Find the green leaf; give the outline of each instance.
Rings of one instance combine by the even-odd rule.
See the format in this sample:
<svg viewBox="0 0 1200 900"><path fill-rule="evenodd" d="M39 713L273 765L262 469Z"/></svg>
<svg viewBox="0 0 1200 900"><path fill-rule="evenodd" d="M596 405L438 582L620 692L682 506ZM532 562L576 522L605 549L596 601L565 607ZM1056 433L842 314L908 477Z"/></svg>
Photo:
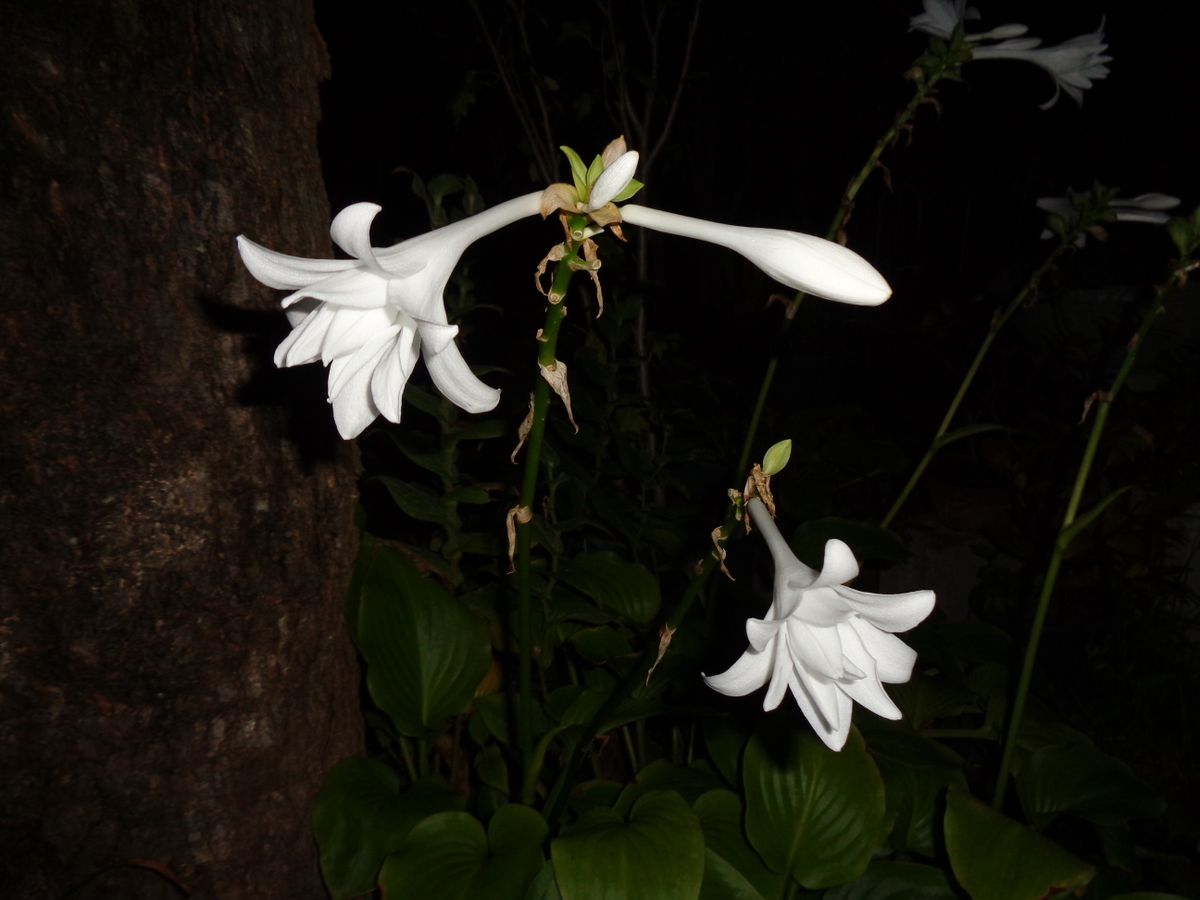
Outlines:
<svg viewBox="0 0 1200 900"><path fill-rule="evenodd" d="M744 807L740 796L732 791L717 789L703 794L693 804L700 821L706 845L704 881L700 900L734 900L758 900L782 896L786 880L783 875L769 870L747 841L743 827Z"/></svg>
<svg viewBox="0 0 1200 900"><path fill-rule="evenodd" d="M451 437L459 442L494 439L508 434L510 430L509 424L500 419L487 419L483 420L469 420L451 432Z"/></svg>
<svg viewBox="0 0 1200 900"><path fill-rule="evenodd" d="M1078 744L1070 746L1046 747L1030 753L1015 777L1022 807L1033 826L1042 829L1061 813L1069 813L1098 825L1111 826L1125 823L1130 819L1153 818L1165 812L1166 803L1124 763L1089 744Z"/></svg>
<svg viewBox="0 0 1200 900"><path fill-rule="evenodd" d="M603 172L605 167L601 155L596 155L586 172L585 180L589 191Z"/></svg>
<svg viewBox="0 0 1200 900"><path fill-rule="evenodd" d="M1039 900L1048 894L1081 889L1090 882L1096 871L1092 867L1026 826L1009 819L980 802L962 789L950 787L944 823L945 842L953 871L958 881L974 900Z"/></svg>
<svg viewBox="0 0 1200 900"><path fill-rule="evenodd" d="M940 869L930 866L907 862L873 862L858 880L834 889L824 894L824 900L955 900L958 896L948 883L945 873Z"/></svg>
<svg viewBox="0 0 1200 900"><path fill-rule="evenodd" d="M451 812L431 816L414 827L397 851L386 860L380 873L379 885L385 897L404 898L438 898L442 900L473 900L484 897L500 900L522 900L543 865L541 846L549 831L541 815L528 807L511 804L500 808L491 819L486 834L479 820L467 813Z"/></svg>
<svg viewBox="0 0 1200 900"><path fill-rule="evenodd" d="M1093 523L1112 503L1128 491L1132 489L1132 485L1127 485L1112 492L1093 506L1086 512L1078 516L1072 524L1061 531L1056 542L1065 551L1079 534Z"/></svg>
<svg viewBox="0 0 1200 900"><path fill-rule="evenodd" d="M1140 892L1124 893L1117 895L1111 895L1107 900L1187 900L1189 899L1180 895L1158 892Z"/></svg>
<svg viewBox="0 0 1200 900"><path fill-rule="evenodd" d="M573 182L579 197L585 196L587 189L587 169L576 150L564 145L559 148L569 160Z"/></svg>
<svg viewBox="0 0 1200 900"><path fill-rule="evenodd" d="M389 476L372 476L366 481L379 483L384 486L395 503L410 518L444 525L446 518L446 510L440 497L428 488Z"/></svg>
<svg viewBox="0 0 1200 900"><path fill-rule="evenodd" d="M546 860L543 864L541 869L530 885L526 894L524 900L563 900L556 881L552 861Z"/></svg>
<svg viewBox="0 0 1200 900"><path fill-rule="evenodd" d="M645 185L636 179L631 179L629 183L624 189L614 196L612 202L617 203L623 202L635 196Z"/></svg>
<svg viewBox="0 0 1200 900"><path fill-rule="evenodd" d="M771 446L765 453L763 458L762 469L765 475L772 476L782 471L790 459L792 448L792 443L791 439L786 439Z"/></svg>
<svg viewBox="0 0 1200 900"><path fill-rule="evenodd" d="M489 504L493 499L484 488L473 486L461 486L452 489L446 493L446 499L460 504L483 505Z"/></svg>
<svg viewBox="0 0 1200 900"><path fill-rule="evenodd" d="M993 424L975 424L961 427L945 433L935 441L935 448L939 450L954 442L984 433L1000 431L1010 431L1009 427Z"/></svg>
<svg viewBox="0 0 1200 900"><path fill-rule="evenodd" d="M712 718L705 721L703 725L704 742L710 759L718 772L730 787L738 787L741 783L740 769L743 753L751 733L738 723L728 719Z"/></svg>
<svg viewBox="0 0 1200 900"><path fill-rule="evenodd" d="M613 810L597 809L586 814L552 843L552 859L563 900L693 900L699 896L704 869L704 840L697 814L674 791L652 791L637 799L627 819Z"/></svg>
<svg viewBox="0 0 1200 900"><path fill-rule="evenodd" d="M329 773L313 804L312 827L319 849L322 874L333 900L346 900L373 891L383 859L399 846L412 827L429 815L459 807L462 801L444 783L434 779L419 782L403 795L400 791L400 782L395 772L379 762L352 758L341 761Z"/></svg>
<svg viewBox="0 0 1200 900"><path fill-rule="evenodd" d="M867 755L862 737L853 728L844 748L835 753L809 731L755 736L746 748L743 770L747 806L746 831L751 843L772 870L792 874L805 888L816 889L841 884L860 876L887 832L884 786L874 761Z"/></svg>
<svg viewBox="0 0 1200 900"><path fill-rule="evenodd" d="M696 760L685 766L675 765L664 759L660 759L652 762L637 773L633 786L639 794L649 791L665 789L674 790L690 803L703 794L721 787L721 781L710 765L702 760Z"/></svg>
<svg viewBox="0 0 1200 900"><path fill-rule="evenodd" d="M639 564L626 562L611 553L585 553L566 561L560 567L557 573L559 580L594 600L601 608L609 610L632 622L643 625L652 621L657 614L660 602L659 583L652 573Z"/></svg>
<svg viewBox="0 0 1200 900"><path fill-rule="evenodd" d="M602 664L611 659L628 655L633 652L628 638L623 632L608 626L592 627L576 630L571 636L570 641L572 645L584 658L593 663Z"/></svg>
<svg viewBox="0 0 1200 900"><path fill-rule="evenodd" d="M472 701L474 691L492 663L486 627L457 600L433 582L422 578L404 557L386 547L378 547L363 578L356 630L362 654L367 662L367 687L374 702L388 714L402 735L426 737L445 720L464 711Z"/></svg>
<svg viewBox="0 0 1200 900"><path fill-rule="evenodd" d="M449 481L451 477L443 452L438 451L422 451L409 446L408 442L400 438L399 432L389 431L388 435L393 438L395 444L407 458L415 464L437 476L444 481Z"/></svg>
<svg viewBox="0 0 1200 900"><path fill-rule="evenodd" d="M890 841L896 849L931 857L936 856L940 843L941 799L949 785L956 784L965 787L965 780L961 772L961 761L941 745L908 731L890 729L870 736L869 749L878 766L885 785L888 817L892 822Z"/></svg>

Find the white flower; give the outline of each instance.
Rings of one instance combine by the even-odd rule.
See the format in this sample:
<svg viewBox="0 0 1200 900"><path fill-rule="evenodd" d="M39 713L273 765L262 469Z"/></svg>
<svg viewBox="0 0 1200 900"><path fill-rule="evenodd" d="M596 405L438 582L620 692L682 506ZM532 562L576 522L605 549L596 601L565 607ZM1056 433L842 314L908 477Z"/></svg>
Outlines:
<svg viewBox="0 0 1200 900"><path fill-rule="evenodd" d="M450 275L466 247L477 239L520 218L537 214L540 194L532 193L388 248L371 247L369 228L380 207L370 203L353 204L340 212L331 225L332 240L354 259L305 259L271 251L240 235L237 241L242 260L253 276L268 286L294 291L282 301L294 329L275 351L275 364L282 367L320 361L329 367L328 396L339 432L346 439L359 435L380 413L391 422L400 422L402 392L420 353L436 387L452 402L471 413L489 410L498 404L499 392L476 379L453 341L458 326L449 325L442 295Z"/></svg>
<svg viewBox="0 0 1200 900"><path fill-rule="evenodd" d="M599 210L623 192L631 184L639 158L638 151L625 151L605 168L591 189L589 200L585 211L592 212Z"/></svg>
<svg viewBox="0 0 1200 900"><path fill-rule="evenodd" d="M1110 71L1105 64L1112 59L1103 53L1107 48L1103 32L1104 19L1095 32L1081 35L1051 47L1040 47L1041 41L1036 38L1016 38L993 45L972 47L972 59L1007 59L1024 60L1045 69L1055 80L1055 94L1039 108L1046 109L1056 104L1061 91L1065 91L1077 104L1081 104L1083 91L1090 88L1094 80L1105 78Z"/></svg>
<svg viewBox="0 0 1200 900"><path fill-rule="evenodd" d="M620 209L624 222L660 231L714 243L740 253L773 278L794 289L832 300L859 305L879 305L891 296L891 288L883 277L858 254L839 244L814 236L781 230L727 225L628 204Z"/></svg>
<svg viewBox="0 0 1200 900"><path fill-rule="evenodd" d="M985 32L964 33L963 37L971 46L971 59L1011 59L1029 62L1046 70L1055 79L1055 94L1041 108L1045 109L1055 105L1062 90L1081 104L1083 91L1091 87L1094 80L1105 78L1109 71L1105 64L1112 59L1103 53L1107 48L1103 31L1104 19L1095 32L1081 35L1054 46L1042 47L1040 38L1024 37L1029 28L1020 24L1007 24ZM924 12L910 19L910 30L916 30L947 40L951 39L957 27L980 17L978 10L965 5L965 0L923 0ZM985 41L1000 41L991 45Z"/></svg>
<svg viewBox="0 0 1200 900"><path fill-rule="evenodd" d="M760 499L751 499L748 510L771 551L775 564L774 597L765 618L746 621L750 648L724 673L704 678L709 687L729 696L743 696L769 684L763 703L764 711L776 708L789 688L816 734L833 750L841 750L849 732L853 701L887 719L900 719L902 714L883 690L883 683L904 683L910 678L917 654L893 634L911 629L930 614L936 598L931 590L891 595L865 593L844 586L858 574L858 566L848 546L839 540L827 541L822 571L816 573L795 557Z"/></svg>
<svg viewBox="0 0 1200 900"><path fill-rule="evenodd" d="M1107 203L1108 209L1114 214L1117 221L1138 222L1163 226L1171 218L1166 211L1173 209L1180 204L1179 198L1159 193L1145 193L1129 199L1114 198ZM1038 208L1050 214L1059 216L1069 223L1074 223L1079 215L1079 211L1068 197L1042 197L1035 202ZM1085 244L1086 237L1084 232L1075 237L1075 245L1081 247ZM1043 239L1053 238L1054 233L1047 227L1039 236Z"/></svg>

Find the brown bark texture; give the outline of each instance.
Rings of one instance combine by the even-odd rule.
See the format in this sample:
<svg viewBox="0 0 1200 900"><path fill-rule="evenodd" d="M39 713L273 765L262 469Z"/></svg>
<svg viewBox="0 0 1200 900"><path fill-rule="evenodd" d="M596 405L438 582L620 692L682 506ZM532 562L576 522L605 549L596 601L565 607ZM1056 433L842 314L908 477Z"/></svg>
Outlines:
<svg viewBox="0 0 1200 900"><path fill-rule="evenodd" d="M324 898L309 823L310 804L328 767L362 748L356 663L343 626L341 600L355 548L353 458L333 436L319 376L274 371L270 351L286 329L274 292L259 286L240 268L233 239L240 231L289 252L328 255L328 210L317 156L318 84L329 68L309 0L116 0L94 3L52 1L3 4L0 40L0 286L0 418L0 896L19 898L259 898Z"/></svg>

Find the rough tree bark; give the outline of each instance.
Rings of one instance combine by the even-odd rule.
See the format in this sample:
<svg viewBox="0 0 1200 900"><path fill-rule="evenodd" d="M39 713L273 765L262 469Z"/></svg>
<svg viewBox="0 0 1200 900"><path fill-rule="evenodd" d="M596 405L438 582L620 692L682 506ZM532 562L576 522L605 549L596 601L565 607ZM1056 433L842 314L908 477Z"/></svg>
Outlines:
<svg viewBox="0 0 1200 900"><path fill-rule="evenodd" d="M317 85L328 65L309 0L246 4L237 0L42 0L2 12L0 80L0 286L3 322L0 461L0 896L95 898L181 897L171 878L199 898L324 898L308 823L310 802L327 767L362 748L356 665L341 622L341 598L353 552L354 462L332 436L318 378L304 382L307 423L268 396L292 374L271 371L270 346L286 329L272 295L240 270L232 239L241 230L283 250L328 253L328 211L316 153Z"/></svg>

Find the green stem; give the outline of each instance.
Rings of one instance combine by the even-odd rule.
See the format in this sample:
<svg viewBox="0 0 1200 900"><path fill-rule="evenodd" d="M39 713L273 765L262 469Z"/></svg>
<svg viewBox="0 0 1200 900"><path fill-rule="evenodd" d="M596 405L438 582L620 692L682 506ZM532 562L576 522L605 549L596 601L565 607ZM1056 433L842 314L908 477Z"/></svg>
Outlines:
<svg viewBox="0 0 1200 900"><path fill-rule="evenodd" d="M935 455L941 448L941 442L957 414L963 400L1000 331L1013 315L1037 289L1040 283L1071 245L1074 237L1073 233L1063 240L1032 275L1023 287L1004 308L998 309L991 322L989 328L924 454L893 504L881 521L881 527L887 528L902 508Z"/></svg>
<svg viewBox="0 0 1200 900"><path fill-rule="evenodd" d="M536 779L530 776L533 763L532 670L533 639L530 614L532 589L531 558L532 532L532 514L550 397L550 386L544 377L538 377L533 393L532 420L525 447L525 463L518 509L527 513L523 522L519 517L516 524L518 594L517 631L519 646L517 726L522 778L527 793L536 786ZM557 363L555 355L559 331L566 312L564 300L578 261L581 244L569 243L565 257L556 264L544 325L539 338L538 367L552 369ZM584 222L571 221L571 230L582 230ZM523 802L529 803L533 797L525 796Z"/></svg>
<svg viewBox="0 0 1200 900"><path fill-rule="evenodd" d="M1131 372L1141 345L1152 326L1164 309L1163 297L1181 279L1185 264L1181 262L1168 282L1157 289L1153 303L1127 347L1122 363L1107 391L1096 397L1097 407L1086 446L1075 476L1073 487L1040 592L1026 649L1005 740L992 802L994 809L1001 809L1004 801L1040 642L1057 578L1069 544L1064 535L1074 522L1112 405Z"/></svg>
<svg viewBox="0 0 1200 900"><path fill-rule="evenodd" d="M849 182L826 234L828 240L837 240L849 218L858 194L876 168L884 152L895 143L904 129L908 128L917 110L931 95L948 68L944 60L916 80L917 88L909 102L896 116L892 125L877 142L861 168ZM762 414L778 368L780 353L777 349L770 359L760 386L735 473L739 475L747 470ZM787 308L779 337L780 341L785 337L806 294L801 290L794 297Z"/></svg>

